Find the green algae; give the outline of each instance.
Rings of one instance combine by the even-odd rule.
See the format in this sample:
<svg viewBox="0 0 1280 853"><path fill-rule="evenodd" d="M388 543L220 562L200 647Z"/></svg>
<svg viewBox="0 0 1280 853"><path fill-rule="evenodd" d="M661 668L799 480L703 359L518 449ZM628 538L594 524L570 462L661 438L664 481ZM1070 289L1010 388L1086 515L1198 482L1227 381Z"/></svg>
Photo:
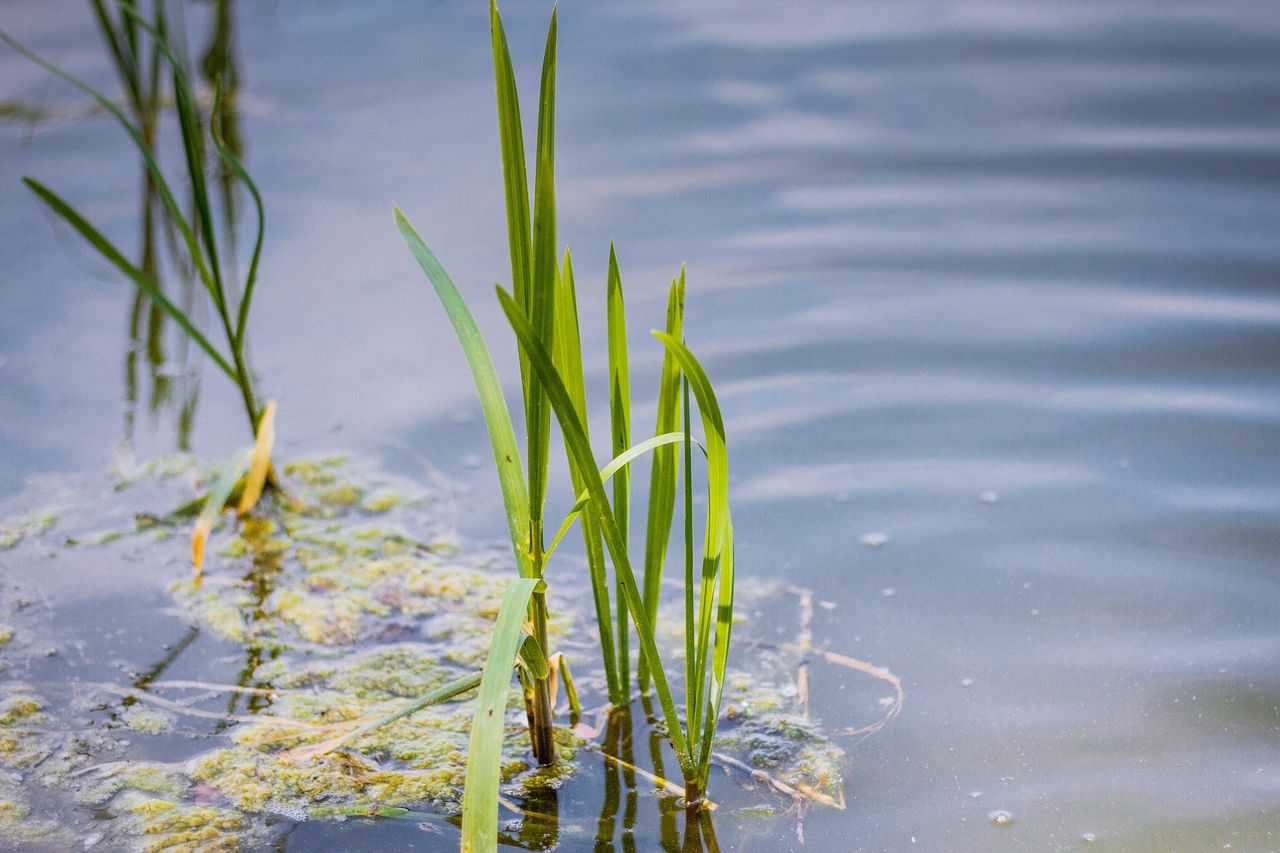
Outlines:
<svg viewBox="0 0 1280 853"><path fill-rule="evenodd" d="M175 715L166 711L140 705L132 705L122 713L120 718L122 723L131 730L143 734L154 735L167 733L174 730L176 722Z"/></svg>
<svg viewBox="0 0 1280 853"><path fill-rule="evenodd" d="M155 465L144 464L112 481L121 506L111 507L117 535L105 536L101 505L83 510L73 503L61 517L59 537L104 538L94 560L123 554L155 568L158 589L169 591L176 617L245 652L246 667L240 684L256 685L271 696L204 698L192 706L208 713L233 713L172 765L137 760L123 736L173 731L182 715L147 704L113 705L89 727L27 685L5 682L0 721L0 767L29 774L27 785L78 804L79 819L117 849L250 849L269 839L280 818L317 820L364 814L391 817L457 813L474 702L450 701L361 735L329 755L294 761L285 751L325 740L397 711L410 701L483 664L496 611L511 576L507 555L462 545L450 531L451 508L439 497L343 457L291 463L280 468L282 487L253 515L238 522L228 514L200 581L187 574L186 550L190 521L170 509L191 502L202 468L193 457L175 457ZM843 753L797 711L791 680L800 656L776 651L753 660L750 672L735 673L726 688L725 717L716 748L793 786L804 786L838 799ZM551 771L533 763L519 702L513 694L502 763L502 793L518 800L561 785L573 776L582 742L566 730L556 730L561 763ZM566 584L552 587L557 618L549 624L552 650L571 637L583 641L572 653L576 677L587 689L600 678L591 636L575 636L571 615L589 603L564 596ZM0 840L49 830L29 801L0 790ZM32 653L30 613L17 607L0 615L21 640L5 650L6 658ZM782 592L743 585L744 611L776 609ZM29 535L16 547L40 556L51 530ZM679 620L669 620L662 640L679 645ZM336 491L363 496L352 502L325 501ZM183 733L199 730L200 719L180 719ZM741 817L764 822L769 816L761 809ZM91 822L94 812L112 820Z"/></svg>

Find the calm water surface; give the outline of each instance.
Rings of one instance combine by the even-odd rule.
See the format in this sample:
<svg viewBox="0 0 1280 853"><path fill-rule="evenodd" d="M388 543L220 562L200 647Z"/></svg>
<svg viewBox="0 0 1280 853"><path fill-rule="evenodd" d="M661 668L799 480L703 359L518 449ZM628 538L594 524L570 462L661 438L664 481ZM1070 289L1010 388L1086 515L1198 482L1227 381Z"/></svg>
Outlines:
<svg viewBox="0 0 1280 853"><path fill-rule="evenodd" d="M817 615L814 642L889 667L905 681L906 708L885 730L849 749L846 811L813 810L805 822L806 850L1049 850L1088 844L1111 850L1273 850L1280 847L1280 93L1280 14L1273 2L672 2L560 5L560 234L573 246L584 313L600 312L609 239L616 239L629 296L637 388L653 380L660 352L642 333L660 322L667 283L682 261L689 265L689 339L720 386L729 432L741 571L812 587L838 606ZM268 243L251 335L265 394L278 399L285 454L338 447L376 453L413 475L421 458L466 486L467 533L500 537L498 501L468 374L446 322L390 222L391 200L405 208L468 294L504 368L515 359L489 286L508 277L486 15L482 3L255 3L236 7L246 155L268 201ZM17 495L35 474L102 470L116 453L169 451L178 440L177 403L147 407L148 376L126 441L125 332L131 294L18 184L29 173L68 193L125 245L135 245L138 170L118 131L75 94L7 49L0 50L0 99L47 107L53 120L0 124L0 496ZM107 87L113 75L84 4L0 2L0 24L43 54ZM243 441L233 392L206 367L190 443L201 455L224 455ZM508 32L522 79L534 80L547 9L510 2ZM284 843L299 850L408 843L405 836L305 823ZM856 675L826 672L816 683L813 711L834 729L853 724L844 691L866 688ZM601 796L590 772L561 805L588 829L562 836L563 850L589 849ZM800 848L792 831L754 839L728 823L719 833L727 849ZM586 326L586 348L603 362L602 324Z"/></svg>

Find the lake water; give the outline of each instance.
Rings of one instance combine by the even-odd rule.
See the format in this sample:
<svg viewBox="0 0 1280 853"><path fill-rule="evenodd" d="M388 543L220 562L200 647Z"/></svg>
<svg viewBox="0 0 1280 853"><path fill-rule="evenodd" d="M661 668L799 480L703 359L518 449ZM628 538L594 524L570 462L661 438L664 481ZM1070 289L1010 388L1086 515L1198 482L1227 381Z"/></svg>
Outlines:
<svg viewBox="0 0 1280 853"><path fill-rule="evenodd" d="M817 590L814 644L887 667L904 681L902 715L848 750L845 811L813 808L804 819L805 850L1051 850L1276 850L1280 844L1280 11L1273 2L691 2L560 6L558 187L561 237L573 248L583 315L600 317L609 239L615 239L628 296L637 398L652 383L661 352L643 333L660 324L669 278L688 264L688 339L719 388L728 430L740 572ZM508 274L487 20L483 3L272 3L236 5L241 133L268 207L267 245L250 335L264 394L278 400L283 455L341 448L374 455L411 478L437 472L461 485L462 531L479 540L502 536L500 504L469 376L445 318L391 223L390 202L402 205L466 293L508 377L515 357L490 287ZM0 124L0 498L18 495L32 477L101 471L122 453L144 457L175 448L181 399L149 407L146 370L128 439L125 367L130 292L64 228L53 226L18 180L33 174L69 196L125 245L136 245L138 168L117 127L82 110L87 101L8 49L0 50L0 100L38 106L53 118ZM114 91L113 72L84 3L0 3L0 25L40 53ZM234 392L206 365L189 443L201 456L225 456L245 441ZM504 14L519 79L535 81L548 9L510 2ZM867 722L843 697L867 686L858 674L825 670L814 680L813 714L834 730ZM300 850L408 844L407 836L305 823L279 843ZM565 794L586 831L562 834L560 850L591 848L602 795L591 772ZM726 850L802 849L790 824L753 837L729 819L716 829ZM603 323L585 323L588 364L604 362ZM134 572L93 594L127 601ZM155 633L182 637L181 625L155 617ZM192 33L204 32L203 6L187 12ZM659 835L641 826L641 850ZM637 430L654 415L637 405Z"/></svg>

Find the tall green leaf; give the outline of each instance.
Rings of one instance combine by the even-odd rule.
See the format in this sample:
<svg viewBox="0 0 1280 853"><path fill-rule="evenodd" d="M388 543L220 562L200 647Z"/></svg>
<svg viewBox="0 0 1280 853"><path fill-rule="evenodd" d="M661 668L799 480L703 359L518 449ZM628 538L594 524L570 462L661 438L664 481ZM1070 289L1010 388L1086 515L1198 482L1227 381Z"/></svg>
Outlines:
<svg viewBox="0 0 1280 853"><path fill-rule="evenodd" d="M644 598L646 610L653 619L656 615L662 574L673 521L676 489L677 448L669 447L655 451L651 468L646 528L644 571ZM680 386L680 368L673 356L665 349L659 383L655 434L671 433L679 429L681 420L678 404L678 393ZM685 275L683 267L679 278L672 281L669 291L666 318L666 333L676 339L682 338L685 285ZM639 669L639 684L642 691L648 690L648 675L645 662L641 659ZM650 631L657 627L650 624Z"/></svg>
<svg viewBox="0 0 1280 853"><path fill-rule="evenodd" d="M606 297L609 391L612 449L614 457L622 453L631 445L631 431L629 371L624 299L615 249L611 242L610 249ZM620 587L617 592L618 623L618 668L621 682L620 687L625 702L630 697L630 675L629 630L623 593ZM614 479L614 509L625 547L629 544L630 498L630 473L628 468L623 468Z"/></svg>
<svg viewBox="0 0 1280 853"><path fill-rule="evenodd" d="M504 190L513 293L527 315L531 310L530 280L532 273L532 258L529 192L518 92L504 30L495 1L490 2L490 21ZM527 361L522 353L520 359L525 408L528 408Z"/></svg>
<svg viewBox="0 0 1280 853"><path fill-rule="evenodd" d="M708 688L706 667L712 628L715 621L714 600L717 579L729 527L727 452L722 414L709 379L693 353L681 342L662 332L654 331L654 335L677 361L697 402L706 440L708 494L702 565L695 620L692 611L692 572L686 579L686 642L691 641L687 631L696 626L696 633L686 661L687 672L686 689L689 700L688 716L691 739L701 740L703 733L703 715L709 689L718 692L714 708L718 711L718 695L723 683ZM686 509L686 548L691 545L690 514ZM730 573L729 605L732 606L732 577ZM707 744L700 742L699 755ZM686 484L690 467L686 461Z"/></svg>
<svg viewBox="0 0 1280 853"><path fill-rule="evenodd" d="M555 321L554 301L557 288L556 279L559 275L554 176L555 94L557 18L553 9L543 59L538 121L533 229L533 269L527 317L544 347L551 350ZM524 377L528 389L526 414L531 528L534 536L535 560L540 564L542 520L545 499L549 444L550 412L547 399L536 370Z"/></svg>
<svg viewBox="0 0 1280 853"><path fill-rule="evenodd" d="M450 277L402 212L396 207L394 213L396 224L409 248L430 281L450 320L471 370L484 416L499 477L517 567L522 577L533 577L529 548L530 536L527 494L520 457L508 408L487 347L464 300Z"/></svg>
<svg viewBox="0 0 1280 853"><path fill-rule="evenodd" d="M566 250L555 300L555 327L553 337L553 361L571 399L577 416L586 429L587 417L575 283L570 253ZM582 529L610 702L617 703L622 701L614 649L614 632L608 588L608 576L598 522L591 514L583 518ZM566 453L570 461L570 474L575 494L585 490L584 480L566 444ZM552 545L553 549L562 534L558 534Z"/></svg>
<svg viewBox="0 0 1280 853"><path fill-rule="evenodd" d="M478 701L470 735L464 783L461 850L465 853L484 853L496 850L498 801L505 713L513 669L525 635L522 630L529 604L536 588L544 582L537 579L521 577L510 584L500 606L480 684Z"/></svg>
<svg viewBox="0 0 1280 853"><path fill-rule="evenodd" d="M585 432L549 354L508 293L498 288L499 300L521 346L529 356L531 366L540 376L576 464L584 474L585 483L596 512L601 520L603 536L620 582L638 635L642 656L648 660L652 679L669 730L669 734L687 779L694 778L693 757L682 729L652 630L647 627L650 623L621 535L595 464Z"/></svg>

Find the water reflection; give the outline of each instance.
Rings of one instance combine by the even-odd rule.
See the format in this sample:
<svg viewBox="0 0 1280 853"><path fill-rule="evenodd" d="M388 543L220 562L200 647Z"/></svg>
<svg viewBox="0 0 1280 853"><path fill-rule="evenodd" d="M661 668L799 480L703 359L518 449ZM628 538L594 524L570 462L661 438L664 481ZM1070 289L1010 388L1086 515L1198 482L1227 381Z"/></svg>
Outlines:
<svg viewBox="0 0 1280 853"><path fill-rule="evenodd" d="M188 337L178 334L170 352L166 340L167 320L160 308L135 289L128 315L124 378L125 407L122 445L132 445L141 398L155 420L166 414L174 418L176 448L188 451L200 388L200 359L192 359ZM160 159L156 133L165 110L173 104L166 92L165 56L136 20L102 0L90 0L97 27L125 95L126 106L152 156ZM140 162L141 181L138 223L140 238L137 266L188 315L195 305L197 278L186 253L181 247L175 225L162 204L152 173ZM237 112L240 78L234 47L234 21L232 0L215 0L210 7L207 41L198 66L210 99L211 123L220 128L227 146L239 158L243 158L243 135ZM235 192L235 175L225 163L217 161L219 199L227 245L216 249L230 268L234 265L236 225L242 208ZM164 0L154 0L146 17L151 27L166 36L177 57L189 66L182 6L174 5L169 16ZM195 199L188 199L189 221L198 221ZM220 91L221 98L211 99L213 91Z"/></svg>

